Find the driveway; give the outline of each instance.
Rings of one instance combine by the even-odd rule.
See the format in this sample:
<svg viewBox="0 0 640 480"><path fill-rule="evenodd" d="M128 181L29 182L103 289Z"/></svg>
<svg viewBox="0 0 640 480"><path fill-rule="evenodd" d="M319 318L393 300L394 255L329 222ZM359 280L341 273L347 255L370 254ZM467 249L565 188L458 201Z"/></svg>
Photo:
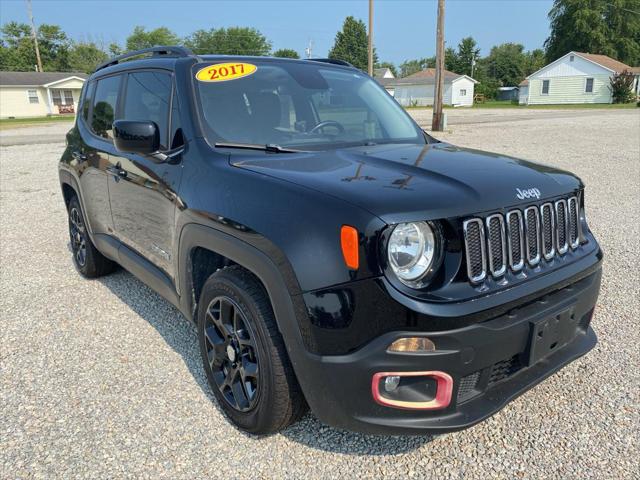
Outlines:
<svg viewBox="0 0 640 480"><path fill-rule="evenodd" d="M638 478L640 451L640 330L637 323L640 312L640 111L598 111L596 115L571 112L571 116L532 112L527 119L465 123L438 137L458 144L520 156L577 172L586 183L586 204L590 225L606 251L602 292L593 323L600 340L595 349L527 393L485 422L465 431L438 436L394 437L360 435L327 427L310 414L280 434L259 438L239 432L227 422L207 387L198 352L195 329L172 306L124 270L95 281L83 280L74 270L69 252L65 211L58 184L56 164L64 146L61 142L0 147L0 433L0 478L340 478L563 478ZM45 135L33 128L33 139Z"/></svg>

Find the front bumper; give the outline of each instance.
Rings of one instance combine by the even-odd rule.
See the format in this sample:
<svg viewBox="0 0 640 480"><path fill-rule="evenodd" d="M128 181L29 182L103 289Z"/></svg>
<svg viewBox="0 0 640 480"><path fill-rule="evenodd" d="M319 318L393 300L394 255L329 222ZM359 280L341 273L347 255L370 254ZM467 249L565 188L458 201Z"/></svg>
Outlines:
<svg viewBox="0 0 640 480"><path fill-rule="evenodd" d="M307 400L315 414L321 421L336 427L368 433L403 434L454 431L472 426L500 410L507 403L594 347L597 338L590 324L600 287L601 271L599 267L595 272L571 284L490 320L453 330L432 332L397 331L384 334L353 353L342 355L321 355L307 354L303 384ZM378 372L409 372L415 371L445 371L453 380L452 398L447 407L437 410L407 410L381 405L374 400L372 393L372 378ZM425 335L435 343L437 351L424 353L388 353L387 347L397 338ZM547 321L562 327L551 347L547 344L547 351L541 353L533 340L535 329Z"/></svg>

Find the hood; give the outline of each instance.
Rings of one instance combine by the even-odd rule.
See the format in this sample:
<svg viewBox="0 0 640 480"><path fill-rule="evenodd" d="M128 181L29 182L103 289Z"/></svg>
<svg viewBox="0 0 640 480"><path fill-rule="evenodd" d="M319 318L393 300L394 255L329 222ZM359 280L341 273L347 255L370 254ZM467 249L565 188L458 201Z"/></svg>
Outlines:
<svg viewBox="0 0 640 480"><path fill-rule="evenodd" d="M535 201L554 197L574 191L581 186L580 180L568 172L502 155L457 147L443 142L428 145L392 144L350 148L330 151L289 154L231 155L232 165L278 178L340 198L367 210L389 223L422 219L432 219L456 217L530 203ZM521 191L536 192L528 199L517 198Z"/></svg>

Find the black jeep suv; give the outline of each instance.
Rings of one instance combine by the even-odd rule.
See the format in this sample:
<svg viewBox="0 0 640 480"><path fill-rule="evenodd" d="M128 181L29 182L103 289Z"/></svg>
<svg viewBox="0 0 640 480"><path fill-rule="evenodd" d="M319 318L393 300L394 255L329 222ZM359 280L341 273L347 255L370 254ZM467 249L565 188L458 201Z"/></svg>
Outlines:
<svg viewBox="0 0 640 480"><path fill-rule="evenodd" d="M182 47L156 47L115 58L99 67L86 82L76 122L58 168L67 210L74 264L89 279L108 273L119 263L177 307L197 328L204 368L213 392L231 421L248 432L276 432L302 416L308 405L319 419L331 425L371 433L414 433L450 431L471 426L593 347L597 339L590 325L600 287L602 252L585 221L583 183L572 173L505 156L456 147L428 136L374 80L344 62L317 59L291 60L260 57L197 56Z"/></svg>

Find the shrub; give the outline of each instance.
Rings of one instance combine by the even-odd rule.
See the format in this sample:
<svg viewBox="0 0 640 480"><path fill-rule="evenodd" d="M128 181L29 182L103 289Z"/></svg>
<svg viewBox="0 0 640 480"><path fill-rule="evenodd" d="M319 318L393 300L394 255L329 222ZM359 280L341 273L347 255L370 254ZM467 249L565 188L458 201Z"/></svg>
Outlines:
<svg viewBox="0 0 640 480"><path fill-rule="evenodd" d="M631 103L635 98L633 90L634 75L626 70L615 74L611 77L609 89L612 93L612 99L613 103Z"/></svg>

